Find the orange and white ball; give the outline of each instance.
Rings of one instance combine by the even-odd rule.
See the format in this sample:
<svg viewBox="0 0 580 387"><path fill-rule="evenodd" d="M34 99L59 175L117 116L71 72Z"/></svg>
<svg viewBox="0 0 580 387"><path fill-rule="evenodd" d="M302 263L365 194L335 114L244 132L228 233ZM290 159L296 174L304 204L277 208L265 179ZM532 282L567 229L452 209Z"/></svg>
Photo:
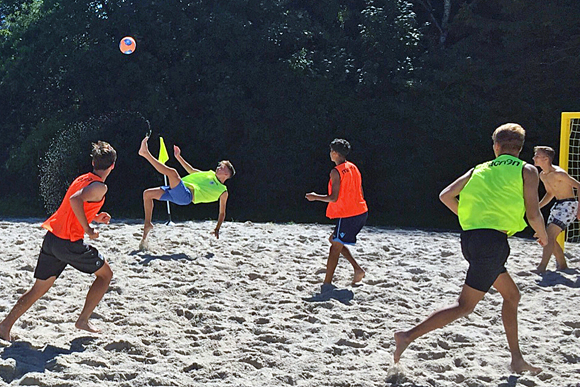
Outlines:
<svg viewBox="0 0 580 387"><path fill-rule="evenodd" d="M136 47L136 41L131 37L128 36L121 39L119 46L120 51L124 54L131 54L135 51Z"/></svg>

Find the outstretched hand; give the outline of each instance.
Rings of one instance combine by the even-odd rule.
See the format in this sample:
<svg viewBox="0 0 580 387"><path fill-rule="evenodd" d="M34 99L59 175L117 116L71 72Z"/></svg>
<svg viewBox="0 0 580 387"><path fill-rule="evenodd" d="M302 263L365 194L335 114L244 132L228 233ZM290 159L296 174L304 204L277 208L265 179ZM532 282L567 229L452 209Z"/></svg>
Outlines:
<svg viewBox="0 0 580 387"><path fill-rule="evenodd" d="M305 198L309 201L315 201L317 199L318 195L316 193L312 192L313 193L307 193L305 196Z"/></svg>
<svg viewBox="0 0 580 387"><path fill-rule="evenodd" d="M212 231L212 233L218 240L219 238L219 229L214 229L216 230Z"/></svg>
<svg viewBox="0 0 580 387"><path fill-rule="evenodd" d="M174 156L176 157L180 156L181 152L180 148L176 145L174 145Z"/></svg>

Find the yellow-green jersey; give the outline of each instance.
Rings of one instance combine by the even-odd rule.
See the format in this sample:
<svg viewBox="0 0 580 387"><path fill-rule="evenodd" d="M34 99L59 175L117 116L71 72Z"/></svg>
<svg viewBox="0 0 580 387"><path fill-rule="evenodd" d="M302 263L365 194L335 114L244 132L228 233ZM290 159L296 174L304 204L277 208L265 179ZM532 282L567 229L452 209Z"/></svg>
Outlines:
<svg viewBox="0 0 580 387"><path fill-rule="evenodd" d="M204 203L216 202L224 192L227 191L227 187L218 180L214 171L203 171L199 172L193 173L182 178L183 183L193 192L193 204Z"/></svg>
<svg viewBox="0 0 580 387"><path fill-rule="evenodd" d="M459 200L458 215L460 224L463 230L484 229L493 229L506 232L510 236L524 229L527 225L524 219L525 209L523 190L523 170L525 162L511 155L501 155L495 159L479 165L475 167L469 180L460 193Z"/></svg>

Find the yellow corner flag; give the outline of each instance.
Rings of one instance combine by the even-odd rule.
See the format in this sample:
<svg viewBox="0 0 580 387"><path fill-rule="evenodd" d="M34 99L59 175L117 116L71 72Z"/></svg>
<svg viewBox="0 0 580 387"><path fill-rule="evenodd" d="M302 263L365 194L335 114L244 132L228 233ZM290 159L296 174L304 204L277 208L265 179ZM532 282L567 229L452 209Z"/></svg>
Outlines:
<svg viewBox="0 0 580 387"><path fill-rule="evenodd" d="M160 147L158 160L164 165L169 158L167 150L162 137L160 137Z"/></svg>

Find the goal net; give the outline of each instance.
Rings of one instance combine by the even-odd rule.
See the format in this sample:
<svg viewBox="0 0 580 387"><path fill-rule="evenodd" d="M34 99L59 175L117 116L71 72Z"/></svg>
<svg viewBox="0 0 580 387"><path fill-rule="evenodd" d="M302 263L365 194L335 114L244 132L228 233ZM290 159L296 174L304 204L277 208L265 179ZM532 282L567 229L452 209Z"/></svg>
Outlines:
<svg viewBox="0 0 580 387"><path fill-rule="evenodd" d="M567 171L575 180L580 180L580 112L562 112L561 125L560 150L559 163L560 167ZM558 241L564 249L564 242L580 242L580 224L577 220L558 236Z"/></svg>

